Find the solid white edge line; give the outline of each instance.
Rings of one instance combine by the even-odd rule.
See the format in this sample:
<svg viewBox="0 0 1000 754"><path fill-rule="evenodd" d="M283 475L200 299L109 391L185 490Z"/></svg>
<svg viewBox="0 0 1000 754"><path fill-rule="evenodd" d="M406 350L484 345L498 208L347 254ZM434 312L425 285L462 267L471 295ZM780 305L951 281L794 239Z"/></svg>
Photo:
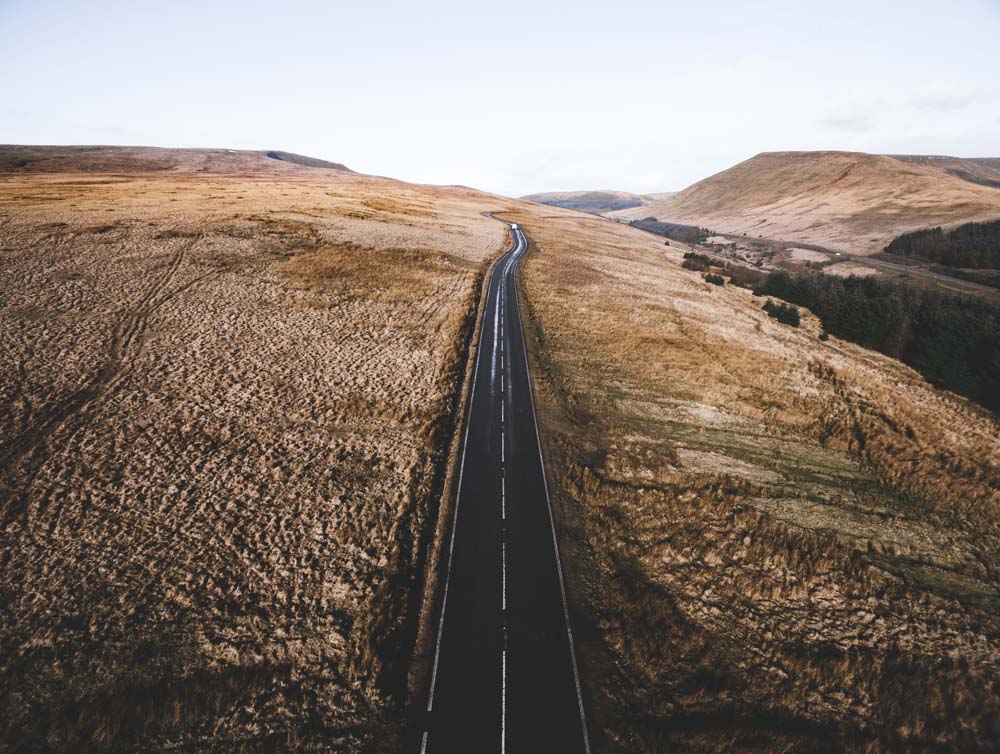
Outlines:
<svg viewBox="0 0 1000 754"><path fill-rule="evenodd" d="M549 493L547 483L547 473L540 441L534 404L534 395L530 375L530 369L526 351L524 329L520 327L522 338L522 347L528 379L530 402L540 461L542 465L544 485L556 557L557 569L569 644L585 748L586 754L590 754L590 745L580 681L575 652L575 645L572 632L560 555ZM518 310L518 320L520 324L520 314ZM521 235L520 228L516 232Z"/></svg>
<svg viewBox="0 0 1000 754"><path fill-rule="evenodd" d="M480 331L477 346L476 362L474 366L472 387L469 396L469 402L466 419L466 426L463 441L462 454L450 542L445 584L435 648L435 655L426 712L432 712L440 654L441 645L454 548L464 471L468 435L471 424L472 411L482 349L482 331ZM428 740L429 731L423 730L421 754L425 754Z"/></svg>

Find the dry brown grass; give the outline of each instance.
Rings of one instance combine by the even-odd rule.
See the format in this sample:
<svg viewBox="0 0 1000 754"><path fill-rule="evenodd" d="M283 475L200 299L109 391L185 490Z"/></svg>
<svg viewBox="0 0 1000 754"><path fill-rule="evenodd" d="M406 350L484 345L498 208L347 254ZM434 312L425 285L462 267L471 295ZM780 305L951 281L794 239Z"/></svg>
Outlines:
<svg viewBox="0 0 1000 754"><path fill-rule="evenodd" d="M929 387L915 372L874 352L834 339L819 342L820 323L806 312L801 330L770 321L748 290L713 287L680 266L681 256L647 235L606 221L541 210L507 215L523 225L534 244L522 277L534 332L539 406L566 551L578 566L570 578L600 744L613 751L855 751L996 750L1000 739L1000 446L997 421L964 400Z"/></svg>
<svg viewBox="0 0 1000 754"><path fill-rule="evenodd" d="M967 181L948 171L962 161L910 158L910 163L888 156L846 152L765 152L697 183L667 199L652 201L646 206L614 214L637 219L654 215L660 220L704 226L720 232L813 244L858 254L878 253L898 234L921 228L1000 218L1000 193L996 188Z"/></svg>
<svg viewBox="0 0 1000 754"><path fill-rule="evenodd" d="M484 267L504 246L504 226L481 216L491 198L467 190L423 188L343 172L279 166L259 176L241 155L236 175L219 166L118 175L58 173L0 175L0 598L0 750L256 750L390 748L399 725L429 537L432 533L467 335Z"/></svg>
<svg viewBox="0 0 1000 754"><path fill-rule="evenodd" d="M436 516L463 356L484 266L504 246L503 226L479 215L503 203L469 190L428 188L277 161L262 171L258 156L213 152L168 159L142 152L149 173L112 154L90 154L79 172L0 175L0 532L0 746L59 750L248 750L393 748L401 719L423 578ZM891 360L835 339L822 343L813 316L796 331L769 319L746 290L708 286L655 237L598 219L511 202L535 244L523 277L534 330L539 409L562 529L599 746L618 751L990 749L998 740L1000 446L996 421Z"/></svg>

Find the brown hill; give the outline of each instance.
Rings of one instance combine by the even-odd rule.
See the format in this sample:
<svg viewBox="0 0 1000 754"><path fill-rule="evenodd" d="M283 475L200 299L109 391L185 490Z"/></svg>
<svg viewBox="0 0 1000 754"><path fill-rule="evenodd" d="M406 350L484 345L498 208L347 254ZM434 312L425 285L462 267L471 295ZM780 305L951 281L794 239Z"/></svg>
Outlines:
<svg viewBox="0 0 1000 754"><path fill-rule="evenodd" d="M806 312L799 328L769 318L751 292L732 285L709 286L699 272L683 268L683 253L648 233L591 217L533 210L507 214L522 225L534 245L522 272L539 423L569 582L570 604L586 604L592 622L579 630L583 676L593 696L594 751L774 752L997 751L1000 570L1000 443L996 421L885 356L833 337L822 342L818 318Z"/></svg>
<svg viewBox="0 0 1000 754"><path fill-rule="evenodd" d="M799 329L769 319L750 290L710 285L659 237L599 218L459 188L422 186L273 158L260 151L0 148L0 158L35 159L0 176L0 751L400 751L408 702L426 700L418 663L436 628L434 579L450 526L446 479L456 466L462 401L484 273L509 242L503 226L483 215L488 210L522 224L533 244L519 278L550 487L597 751L995 751L1000 657L1000 443L995 419L879 353L821 334L820 322L805 310Z"/></svg>
<svg viewBox="0 0 1000 754"><path fill-rule="evenodd" d="M504 226L482 214L514 203L470 190L412 185L245 151L9 147L0 150L0 402L0 747L43 751L228 750L366 751L375 722L405 701L405 669L414 640L425 554L429 552L467 344L484 269L506 246ZM392 742L391 725L378 729L379 740Z"/></svg>
<svg viewBox="0 0 1000 754"><path fill-rule="evenodd" d="M1000 218L1000 190L989 183L1000 180L1000 160L908 156L902 157L833 151L763 153L692 185L675 196L615 214L634 219L654 215L659 220L705 226L720 232L737 233L819 245L855 253L876 253L901 232L932 226Z"/></svg>
<svg viewBox="0 0 1000 754"><path fill-rule="evenodd" d="M47 173L54 172L133 173L169 171L173 172L294 174L303 172L302 168L317 168L342 171L349 170L344 165L281 151L264 151L221 149L176 149L152 147L0 145L0 173Z"/></svg>
<svg viewBox="0 0 1000 754"><path fill-rule="evenodd" d="M547 192L528 195L521 198L529 201L594 214L601 214L645 206L651 197L621 191L603 190L588 191Z"/></svg>
<svg viewBox="0 0 1000 754"><path fill-rule="evenodd" d="M974 183L994 187L1000 187L1000 158L960 158L945 156L907 155L889 155L903 162L935 168L962 179Z"/></svg>

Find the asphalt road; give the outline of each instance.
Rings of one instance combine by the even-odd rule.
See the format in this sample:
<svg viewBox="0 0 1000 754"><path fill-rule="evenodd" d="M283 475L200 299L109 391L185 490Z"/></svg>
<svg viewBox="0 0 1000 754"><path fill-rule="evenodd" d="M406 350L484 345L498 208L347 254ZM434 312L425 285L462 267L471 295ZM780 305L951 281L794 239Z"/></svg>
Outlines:
<svg viewBox="0 0 1000 754"><path fill-rule="evenodd" d="M990 286L939 273L922 266L899 264L880 259L855 255L844 255L848 259L871 266L884 268L904 273L916 277L927 277L947 284L954 288L966 289L996 295L998 290Z"/></svg>
<svg viewBox="0 0 1000 754"><path fill-rule="evenodd" d="M518 226L511 225L515 246L496 264L489 285L476 360L460 469L455 519L446 555L447 567L421 751L429 754L495 752L589 752L589 742L562 573L538 436L515 282L516 267L527 250L527 241Z"/></svg>

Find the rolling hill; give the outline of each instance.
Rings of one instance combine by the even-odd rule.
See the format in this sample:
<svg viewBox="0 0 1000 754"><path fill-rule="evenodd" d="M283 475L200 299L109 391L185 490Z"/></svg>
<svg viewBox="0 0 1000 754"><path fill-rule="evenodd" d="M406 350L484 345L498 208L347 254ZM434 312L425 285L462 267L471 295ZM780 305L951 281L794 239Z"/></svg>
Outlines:
<svg viewBox="0 0 1000 754"><path fill-rule="evenodd" d="M0 147L0 691L0 748L4 751L400 751L426 695L461 440L485 276L510 239L488 211L520 224L533 244L518 277L551 503L596 751L995 751L1000 656L1000 448L995 417L882 354L822 332L820 319L803 308L800 328L772 320L749 289L709 284L676 247L642 230L584 214L461 188L406 184L283 153L132 148ZM874 157L876 164L988 191L934 168Z"/></svg>
<svg viewBox="0 0 1000 754"><path fill-rule="evenodd" d="M625 192L605 190L581 191L550 192L527 195L521 198L528 201L580 211L592 214L603 214L611 212L646 206L653 197Z"/></svg>
<svg viewBox="0 0 1000 754"><path fill-rule="evenodd" d="M0 173L135 173L168 171L173 172L232 173L251 172L255 174L288 175L301 172L301 167L348 171L344 165L282 151L269 151L218 149L178 149L154 147L0 145Z"/></svg>
<svg viewBox="0 0 1000 754"><path fill-rule="evenodd" d="M1000 160L913 156L891 156L849 152L765 152L694 184L670 198L648 201L645 205L614 212L615 217L638 219L653 216L660 220L709 227L717 231L806 243L859 254L877 253L898 234L921 228L1000 218L1000 164Z"/></svg>
<svg viewBox="0 0 1000 754"><path fill-rule="evenodd" d="M905 163L925 166L942 170L954 176L973 183L994 187L1000 187L1000 158L960 158L944 156L909 155L888 155Z"/></svg>
<svg viewBox="0 0 1000 754"><path fill-rule="evenodd" d="M255 751L287 747L302 751L367 751L374 718L403 704L407 666L416 631L423 562L433 542L437 502L482 274L506 245L504 226L481 213L511 203L472 190L409 185L286 153L98 147L6 147L0 149L0 567L0 746L50 751L198 750ZM393 740L386 725L378 739Z"/></svg>

